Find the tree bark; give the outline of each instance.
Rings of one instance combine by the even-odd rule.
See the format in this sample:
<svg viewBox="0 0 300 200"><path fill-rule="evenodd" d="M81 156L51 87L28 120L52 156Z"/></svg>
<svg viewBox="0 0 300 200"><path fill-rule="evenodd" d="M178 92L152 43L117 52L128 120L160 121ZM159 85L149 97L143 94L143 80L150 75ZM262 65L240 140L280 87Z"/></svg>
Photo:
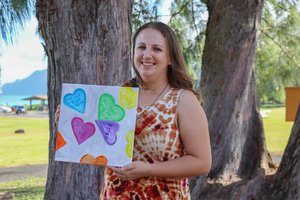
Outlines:
<svg viewBox="0 0 300 200"><path fill-rule="evenodd" d="M120 1L110 0L105 1L97 0L91 1L77 0L37 0L36 5L36 13L39 24L39 29L45 42L44 46L48 59L48 88L50 131L48 175L44 199L62 200L65 199L98 199L99 194L102 181L101 169L91 165L87 165L59 162L54 161L56 134L57 130L54 123L54 113L60 102L62 83L98 84L101 85L117 85L129 79L131 75L130 70L130 40L131 28L130 24L131 8L131 0L125 0Z"/></svg>
<svg viewBox="0 0 300 200"><path fill-rule="evenodd" d="M300 199L300 103L298 109L293 127L291 133L289 140L281 161L278 169L274 177L271 177L267 183L269 195L269 199L274 200L278 200L285 199L289 200L296 199Z"/></svg>
<svg viewBox="0 0 300 200"><path fill-rule="evenodd" d="M263 3L262 1L236 1L209 1L209 19L207 29L207 36L204 50L201 83L205 104L205 108L209 122L214 161L210 176L212 178L220 178L229 180L232 174L236 174L240 177L245 178L251 177L257 168L261 167L261 160L265 151L265 142L262 121L259 113L255 90L255 81L253 64Z"/></svg>
<svg viewBox="0 0 300 200"><path fill-rule="evenodd" d="M241 1L237 0L226 0L222 1L210 0L208 4L209 17L207 27L206 38L202 63L203 61L200 86L204 101L204 108L208 118L212 149L213 162L211 171L207 177L196 177L191 179L192 195L193 199L249 199L262 196L264 187L259 187L264 184L265 172L275 167L266 149L263 126L261 117L259 113L258 102L256 97L255 82L253 63L257 41L259 33L259 28L263 6L263 0L254 1L250 0Z"/></svg>

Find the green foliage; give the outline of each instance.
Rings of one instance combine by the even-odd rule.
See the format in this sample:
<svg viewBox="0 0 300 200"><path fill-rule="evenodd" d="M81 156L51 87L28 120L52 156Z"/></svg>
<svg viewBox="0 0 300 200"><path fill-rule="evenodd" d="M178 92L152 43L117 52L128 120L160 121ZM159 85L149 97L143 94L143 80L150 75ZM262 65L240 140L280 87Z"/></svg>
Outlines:
<svg viewBox="0 0 300 200"><path fill-rule="evenodd" d="M149 1L139 0L134 0L132 9L132 23L133 33L139 27L144 24L151 21L160 21L159 11L159 7L161 7L161 0L153 0Z"/></svg>
<svg viewBox="0 0 300 200"><path fill-rule="evenodd" d="M169 24L175 31L179 39L183 49L183 53L190 70L189 70L193 77L196 81L196 88L199 84L200 80L201 67L202 53L204 46L205 34L207 19L207 8L205 4L198 1L188 0L190 1L180 0L172 1L171 8L171 14Z"/></svg>
<svg viewBox="0 0 300 200"><path fill-rule="evenodd" d="M8 182L4 182L0 183L0 193L13 193L14 198L12 199L17 200L30 200L34 199L36 200L43 199L45 188L46 178L29 178L27 179Z"/></svg>
<svg viewBox="0 0 300 200"><path fill-rule="evenodd" d="M299 9L300 7L299 0L266 0L261 25L261 33L258 44L255 62L255 67L257 90L257 94L262 103L283 103L285 99L284 88L290 86L300 86L300 62L299 64L300 56L300 14ZM180 40L185 58L192 74L196 81L196 88L199 84L201 69L202 52L204 47L206 26L208 17L206 0L197 1L193 0L173 0L171 3L169 24L176 32ZM146 22L154 20L161 21L161 16L158 14L161 9L161 1L153 1L135 0L133 7L133 31L137 27ZM158 12L152 12L156 9Z"/></svg>
<svg viewBox="0 0 300 200"><path fill-rule="evenodd" d="M2 39L6 42L13 42L14 35L15 37L18 32L19 27L17 25L21 25L22 28L25 21L30 18L34 11L34 8L35 0L1 0L0 3L0 29L1 31L0 35L0 39Z"/></svg>
<svg viewBox="0 0 300 200"><path fill-rule="evenodd" d="M48 118L34 118L14 116L15 117L8 117L0 116L0 138L1 136L0 145L0 167L14 166L21 165L43 164L47 163L48 159L48 152L49 130ZM25 129L25 134L17 134L13 133L18 129Z"/></svg>
<svg viewBox="0 0 300 200"><path fill-rule="evenodd" d="M300 62L299 64L300 56L300 28L299 30L300 20L299 1L268 0L265 4L264 12L260 28L261 34L258 45L256 59L256 75L257 93L262 103L274 102L272 103L284 102L285 98L284 87L300 86Z"/></svg>

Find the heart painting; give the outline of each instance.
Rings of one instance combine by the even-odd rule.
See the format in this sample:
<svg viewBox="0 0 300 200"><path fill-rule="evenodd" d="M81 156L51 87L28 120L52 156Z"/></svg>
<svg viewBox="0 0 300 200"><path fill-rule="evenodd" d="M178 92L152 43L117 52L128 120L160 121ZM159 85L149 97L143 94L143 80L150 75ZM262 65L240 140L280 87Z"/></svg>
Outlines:
<svg viewBox="0 0 300 200"><path fill-rule="evenodd" d="M62 87L60 112L57 136L55 158L56 161L72 162L84 164L105 165L121 167L132 162L135 124L136 120L137 99L138 95L138 88L111 86L90 85L80 84L68 84L64 83Z"/></svg>

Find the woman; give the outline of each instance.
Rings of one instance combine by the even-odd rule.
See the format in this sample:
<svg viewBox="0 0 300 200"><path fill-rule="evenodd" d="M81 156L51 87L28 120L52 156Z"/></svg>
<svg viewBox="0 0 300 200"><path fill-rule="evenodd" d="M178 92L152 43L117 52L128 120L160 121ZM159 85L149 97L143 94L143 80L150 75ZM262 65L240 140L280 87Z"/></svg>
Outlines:
<svg viewBox="0 0 300 200"><path fill-rule="evenodd" d="M109 167L106 171L106 177L103 198L106 199L190 199L188 183L188 177L206 174L209 172L211 165L211 152L207 120L205 114L193 89L193 85L191 79L187 74L187 70L179 43L174 32L166 25L160 22L151 22L144 25L138 29L133 38L134 60L134 67L137 77L136 84L140 87L134 145L133 162L126 166L120 168L114 167Z"/></svg>

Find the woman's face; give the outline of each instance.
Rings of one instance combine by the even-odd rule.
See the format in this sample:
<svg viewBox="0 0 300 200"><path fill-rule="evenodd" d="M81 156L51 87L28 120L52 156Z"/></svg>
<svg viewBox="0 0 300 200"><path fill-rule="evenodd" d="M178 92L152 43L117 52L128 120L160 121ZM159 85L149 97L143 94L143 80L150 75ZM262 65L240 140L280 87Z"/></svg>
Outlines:
<svg viewBox="0 0 300 200"><path fill-rule="evenodd" d="M140 32L136 38L135 45L134 63L137 70L144 82L151 81L155 81L161 79L159 78L167 79L167 67L171 64L170 60L169 51L166 40L162 34L158 31L154 29L150 28L146 28Z"/></svg>

